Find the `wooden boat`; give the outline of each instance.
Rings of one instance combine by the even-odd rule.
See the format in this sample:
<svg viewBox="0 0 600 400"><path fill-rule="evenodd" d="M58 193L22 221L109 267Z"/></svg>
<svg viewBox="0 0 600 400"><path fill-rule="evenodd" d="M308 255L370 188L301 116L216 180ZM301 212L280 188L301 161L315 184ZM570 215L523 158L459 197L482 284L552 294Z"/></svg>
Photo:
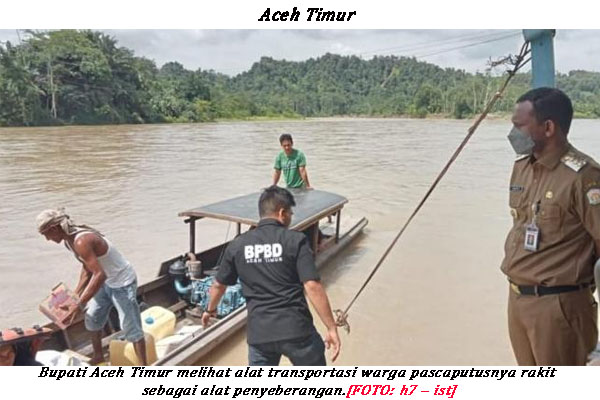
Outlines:
<svg viewBox="0 0 600 400"><path fill-rule="evenodd" d="M179 255L162 263L156 278L138 287L138 298L143 310L149 307L160 306L173 312L176 317L176 331L185 333L180 335L181 340L170 344L157 353L158 358L154 365L192 365L223 341L246 324L247 312L245 304L203 330L200 321L201 309L183 299L176 289L173 278L169 273L170 266L177 262L183 262L185 255ZM342 221L341 212L348 200L336 194L319 190L292 190L297 204L295 208L290 228L304 233L310 238L318 269L323 266L356 238L368 223L366 219ZM189 252L194 254L201 263L203 276L214 275L219 267L218 262L229 242L196 253L196 226L198 221L204 219L213 219L226 221L237 224L236 235L240 234L246 229L252 229L257 226L259 220L257 203L260 193L250 194L178 213L189 227ZM60 330L53 324L45 325L55 330L49 339L42 348L63 351L72 351L85 356L91 355L92 350L89 340L89 334L85 329L82 316L66 329ZM114 309L105 330L103 346L108 354L109 342L119 337L118 322Z"/></svg>

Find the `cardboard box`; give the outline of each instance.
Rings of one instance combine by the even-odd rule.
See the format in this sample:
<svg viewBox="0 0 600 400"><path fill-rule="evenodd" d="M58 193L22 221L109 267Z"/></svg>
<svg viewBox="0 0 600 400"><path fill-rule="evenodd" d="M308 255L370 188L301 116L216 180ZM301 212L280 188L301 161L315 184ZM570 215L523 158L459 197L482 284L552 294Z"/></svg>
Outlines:
<svg viewBox="0 0 600 400"><path fill-rule="evenodd" d="M39 310L56 324L61 329L66 329L71 321L65 321L68 311L61 308L61 306L65 306L70 307L77 304L78 298L65 284L61 282L57 286L53 288L51 293L39 306Z"/></svg>

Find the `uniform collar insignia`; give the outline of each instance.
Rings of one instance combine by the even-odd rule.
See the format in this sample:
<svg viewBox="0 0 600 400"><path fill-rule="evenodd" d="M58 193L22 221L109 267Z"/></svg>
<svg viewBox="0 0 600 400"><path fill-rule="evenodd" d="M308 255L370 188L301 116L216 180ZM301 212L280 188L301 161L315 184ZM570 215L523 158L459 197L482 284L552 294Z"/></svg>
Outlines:
<svg viewBox="0 0 600 400"><path fill-rule="evenodd" d="M574 152L575 151L570 150L561 158L561 162L576 172L577 172L587 164L587 161L582 157Z"/></svg>

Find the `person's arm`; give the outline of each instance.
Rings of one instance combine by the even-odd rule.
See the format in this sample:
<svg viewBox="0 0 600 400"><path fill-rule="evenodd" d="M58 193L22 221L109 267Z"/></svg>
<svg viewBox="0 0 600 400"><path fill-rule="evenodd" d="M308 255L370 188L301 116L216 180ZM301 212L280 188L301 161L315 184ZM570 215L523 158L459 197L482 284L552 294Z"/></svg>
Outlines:
<svg viewBox="0 0 600 400"><path fill-rule="evenodd" d="M206 310L202 313L202 319L201 319L203 327L207 326L211 317L216 317L217 313L217 307L220 301L226 290L227 285L222 284L217 280L215 279L209 291L210 300Z"/></svg>
<svg viewBox="0 0 600 400"><path fill-rule="evenodd" d="M598 292L599 300L600 298L600 240L596 240L595 243L595 251L596 261L594 269L594 273L596 289Z"/></svg>
<svg viewBox="0 0 600 400"><path fill-rule="evenodd" d="M94 242L95 238L91 235L85 235L74 243L73 249L79 258L83 263L83 267L86 271L86 275L90 276L85 284L80 281L83 289L78 286L75 293L81 292L77 304L69 309L63 321L69 321L67 325L73 322L78 311L82 310L88 302L98 291L106 279L106 275L98 261L94 248ZM84 272L82 272L80 278L84 276Z"/></svg>
<svg viewBox="0 0 600 400"><path fill-rule="evenodd" d="M220 301L225 292L228 285L234 285L238 279L238 275L235 266L235 243L228 245L225 250L221 264L209 291L210 300L206 310L204 310L201 320L204 327L208 325L210 318L217 316L217 308Z"/></svg>
<svg viewBox="0 0 600 400"><path fill-rule="evenodd" d="M79 281L74 291L77 296L80 298L85 288L91 277L91 275L86 268L82 266Z"/></svg>
<svg viewBox="0 0 600 400"><path fill-rule="evenodd" d="M74 249L77 254L84 264L84 267L90 276L90 278L83 290L79 300L79 305L83 308L92 297L96 294L103 284L106 279L106 276L97 258L94 248L94 241L96 238L92 235L85 235L76 241L74 245Z"/></svg>
<svg viewBox="0 0 600 400"><path fill-rule="evenodd" d="M273 176L273 185L277 185L277 184L279 181L281 174L281 170L279 169L274 169Z"/></svg>
<svg viewBox="0 0 600 400"><path fill-rule="evenodd" d="M582 224L595 243L595 254L594 279L596 287L600 289L600 203L598 199L598 194L600 191L600 169L594 165L589 165L579 172L579 178L576 182L575 186L574 207L579 217Z"/></svg>
<svg viewBox="0 0 600 400"><path fill-rule="evenodd" d="M309 182L306 166L302 166L298 168L300 175L305 184L305 186L307 189L311 189L312 188Z"/></svg>
<svg viewBox="0 0 600 400"><path fill-rule="evenodd" d="M302 283L307 296L309 300L314 307L321 320L327 328L325 339L326 348L333 348L332 361L335 361L339 355L341 344L336 325L327 295L319 280L319 277L314 260L314 256L307 239L304 235L300 234L301 238L298 244L298 252L296 260L296 266L299 278Z"/></svg>
<svg viewBox="0 0 600 400"><path fill-rule="evenodd" d="M333 346L332 362L336 360L340 351L341 344L336 325L327 295L321 283L315 280L310 280L303 283L307 296L317 312L321 320L327 328L327 332L325 342L327 349Z"/></svg>
<svg viewBox="0 0 600 400"><path fill-rule="evenodd" d="M279 181L281 174L281 170L282 168L280 154L278 154L275 159L273 167L274 168L273 177L273 186L277 185Z"/></svg>

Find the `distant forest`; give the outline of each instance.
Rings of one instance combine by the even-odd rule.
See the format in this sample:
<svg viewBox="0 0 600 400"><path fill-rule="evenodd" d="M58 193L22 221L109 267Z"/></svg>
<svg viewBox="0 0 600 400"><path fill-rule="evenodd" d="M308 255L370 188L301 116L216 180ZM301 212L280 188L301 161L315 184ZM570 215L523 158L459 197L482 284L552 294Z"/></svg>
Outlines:
<svg viewBox="0 0 600 400"><path fill-rule="evenodd" d="M158 68L152 60L136 56L132 50L120 46L113 37L94 31L60 30L40 33L32 32L19 44L0 43L0 126L21 126L177 122L198 122L225 119L318 117L337 116L406 116L423 118L429 115L439 115L452 118L466 118L480 112L504 78L482 73L473 74L453 68L444 68L412 58L391 56L376 56L368 60L357 57L329 54L299 62L262 58L247 71L232 77L210 70L187 70L179 62L170 62ZM572 71L557 75L557 85L571 97L578 117L600 118L600 72ZM503 99L496 104L495 112L509 112L518 96L529 88L530 74L524 73L516 76Z"/></svg>

